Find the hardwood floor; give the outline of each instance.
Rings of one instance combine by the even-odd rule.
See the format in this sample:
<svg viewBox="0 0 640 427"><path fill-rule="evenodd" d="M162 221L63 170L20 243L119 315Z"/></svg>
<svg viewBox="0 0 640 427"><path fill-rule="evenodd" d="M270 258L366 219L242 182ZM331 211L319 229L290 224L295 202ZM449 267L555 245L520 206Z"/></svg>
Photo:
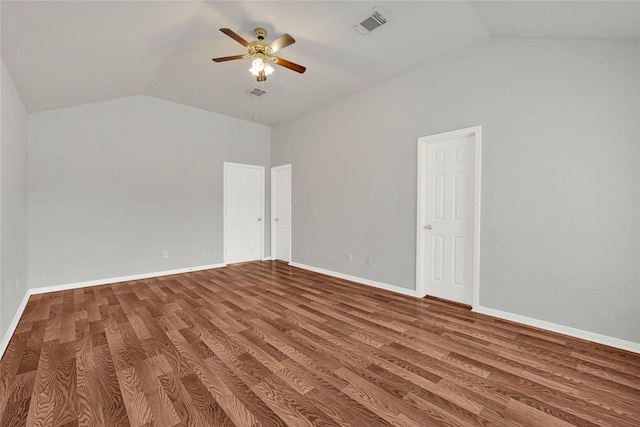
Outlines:
<svg viewBox="0 0 640 427"><path fill-rule="evenodd" d="M640 426L640 355L635 354L473 313L468 308L430 298L416 299L294 268L278 262L262 262L192 273L32 296L0 364L0 426L307 426L571 426Z"/></svg>

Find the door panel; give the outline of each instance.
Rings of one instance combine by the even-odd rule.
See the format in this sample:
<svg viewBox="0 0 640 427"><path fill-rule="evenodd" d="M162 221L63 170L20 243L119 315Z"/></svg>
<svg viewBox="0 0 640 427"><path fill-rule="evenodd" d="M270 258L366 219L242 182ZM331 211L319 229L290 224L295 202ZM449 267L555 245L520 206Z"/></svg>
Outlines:
<svg viewBox="0 0 640 427"><path fill-rule="evenodd" d="M225 163L225 187L224 191L225 203L225 263L232 263L258 260L262 259L263 247L263 225L264 199L264 167L259 166Z"/></svg>
<svg viewBox="0 0 640 427"><path fill-rule="evenodd" d="M445 269L444 264L444 240L445 236L441 235L435 235L434 233L433 240L432 250L433 264L430 270L432 273L432 281L436 283L443 283L443 274Z"/></svg>
<svg viewBox="0 0 640 427"><path fill-rule="evenodd" d="M473 238L473 223L474 189L472 185L474 173L473 154L473 137L467 136L444 141L427 143L426 150L425 194L421 196L425 198L426 207L423 218L424 260L419 262L424 262L424 289L431 295L459 302L470 304L472 296L473 246L468 240Z"/></svg>

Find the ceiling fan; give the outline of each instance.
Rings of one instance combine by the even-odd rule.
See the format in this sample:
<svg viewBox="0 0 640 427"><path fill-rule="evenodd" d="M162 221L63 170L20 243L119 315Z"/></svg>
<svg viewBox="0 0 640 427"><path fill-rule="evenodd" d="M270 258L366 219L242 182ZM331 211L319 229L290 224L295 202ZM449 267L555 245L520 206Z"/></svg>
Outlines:
<svg viewBox="0 0 640 427"><path fill-rule="evenodd" d="M305 73L306 67L294 63L285 59L274 56L277 51L296 42L289 34L284 34L270 43L266 43L264 40L267 35L267 31L263 28L255 28L254 33L257 38L255 41L249 42L230 29L226 28L222 28L219 30L247 48L247 54L215 58L211 59L215 62L223 62L232 60L253 58L252 66L249 71L256 76L258 82L263 82L274 70L268 62L290 69L299 73Z"/></svg>

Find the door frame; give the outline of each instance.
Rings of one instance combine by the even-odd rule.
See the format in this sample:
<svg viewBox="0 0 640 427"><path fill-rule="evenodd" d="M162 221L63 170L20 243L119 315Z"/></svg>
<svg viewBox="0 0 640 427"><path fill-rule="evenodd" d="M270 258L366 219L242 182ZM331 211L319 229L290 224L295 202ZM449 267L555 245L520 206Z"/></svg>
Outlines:
<svg viewBox="0 0 640 427"><path fill-rule="evenodd" d="M472 301L472 308L476 309L479 305L479 297L480 283L479 279L480 265L480 225L481 203L481 163L482 125L470 127L426 136L418 138L417 181L416 254L416 293L419 298L428 295L425 282L426 268L424 260L424 251L425 237L422 220L425 216L427 207L425 194L428 163L428 144L438 142L444 142L465 137L472 137L474 148L474 198L473 221L473 238Z"/></svg>
<svg viewBox="0 0 640 427"><path fill-rule="evenodd" d="M282 170L289 170L290 184L290 191L292 195L292 190L291 186L292 182L292 168L291 164L287 164L271 168L271 211L272 223L274 218L274 216L277 193L275 182L275 173ZM276 228L274 224L271 224L271 260L277 260L276 253ZM289 263L292 261L292 249L291 247L292 237L291 233L292 229L292 197L290 197L289 212Z"/></svg>
<svg viewBox="0 0 640 427"><path fill-rule="evenodd" d="M265 232L264 233L265 222L265 166L244 164L229 162L223 162L223 259L224 264L228 264L227 250L227 198L228 194L227 187L227 171L229 166L234 167L242 167L256 169L261 171L262 184L261 189L261 230L260 235L261 239L260 250L260 256L259 260L264 260L264 240Z"/></svg>

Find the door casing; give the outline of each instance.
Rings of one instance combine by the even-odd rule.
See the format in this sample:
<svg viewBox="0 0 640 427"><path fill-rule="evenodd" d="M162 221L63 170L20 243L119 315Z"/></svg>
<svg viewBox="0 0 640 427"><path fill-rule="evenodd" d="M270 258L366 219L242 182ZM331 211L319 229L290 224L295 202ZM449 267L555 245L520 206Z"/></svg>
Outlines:
<svg viewBox="0 0 640 427"><path fill-rule="evenodd" d="M428 291L425 284L426 267L425 258L425 237L423 219L428 208L426 199L427 153L428 143L443 142L471 136L474 147L474 183L473 187L474 195L473 220L473 244L472 292L472 308L476 309L479 305L479 299L480 283L479 279L480 267L480 235L481 191L481 161L482 129L481 125L432 135L418 138L417 222L416 227L416 293L418 297L425 297Z"/></svg>
<svg viewBox="0 0 640 427"><path fill-rule="evenodd" d="M259 260L264 259L264 243L265 193L265 189L264 185L265 181L265 168L264 166L224 162L223 171L224 174L223 181L223 245L224 263L227 264L230 262L227 250L228 246L228 226L229 226L227 217L228 207L228 169L233 167L240 168L245 168L257 170L261 172L261 187L260 191L261 195L260 206L260 239ZM240 261L232 261L235 262L242 262Z"/></svg>

